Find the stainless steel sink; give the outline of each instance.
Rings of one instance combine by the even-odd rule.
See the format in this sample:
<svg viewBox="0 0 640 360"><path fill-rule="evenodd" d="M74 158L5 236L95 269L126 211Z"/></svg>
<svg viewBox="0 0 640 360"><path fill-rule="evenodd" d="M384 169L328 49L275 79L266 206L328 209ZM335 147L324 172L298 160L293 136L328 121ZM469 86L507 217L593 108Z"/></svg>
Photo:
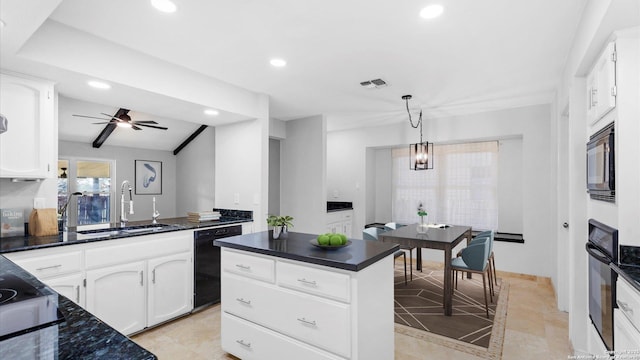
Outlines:
<svg viewBox="0 0 640 360"><path fill-rule="evenodd" d="M122 227L117 227L101 229L97 229L77 231L77 237L79 240L84 239L88 239L128 234L147 233L152 233L157 232L168 227L174 227L173 225L163 224L148 224L146 225L138 225Z"/></svg>

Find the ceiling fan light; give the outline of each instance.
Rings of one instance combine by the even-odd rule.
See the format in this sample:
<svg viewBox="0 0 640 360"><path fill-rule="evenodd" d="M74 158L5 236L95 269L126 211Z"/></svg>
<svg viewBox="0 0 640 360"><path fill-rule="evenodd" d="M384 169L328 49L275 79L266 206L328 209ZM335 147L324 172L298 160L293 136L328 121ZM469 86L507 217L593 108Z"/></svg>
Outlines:
<svg viewBox="0 0 640 360"><path fill-rule="evenodd" d="M104 89L102 90L110 89L111 87L110 85L104 82L93 80L91 80L86 83L90 86L97 89Z"/></svg>
<svg viewBox="0 0 640 360"><path fill-rule="evenodd" d="M435 18L439 16L443 13L443 6L438 4L435 4L427 6L420 11L420 16L425 19L431 19Z"/></svg>
<svg viewBox="0 0 640 360"><path fill-rule="evenodd" d="M166 13L173 13L177 10L177 6L172 1L168 0L151 0L151 5L159 11Z"/></svg>
<svg viewBox="0 0 640 360"><path fill-rule="evenodd" d="M117 124L118 127L127 128L132 128L132 124L130 122L124 121L119 121Z"/></svg>

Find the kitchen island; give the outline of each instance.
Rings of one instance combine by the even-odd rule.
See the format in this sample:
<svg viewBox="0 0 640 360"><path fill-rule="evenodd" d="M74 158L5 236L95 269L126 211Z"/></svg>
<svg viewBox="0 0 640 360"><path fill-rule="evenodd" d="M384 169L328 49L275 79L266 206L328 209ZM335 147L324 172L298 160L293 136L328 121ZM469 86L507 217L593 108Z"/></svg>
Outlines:
<svg viewBox="0 0 640 360"><path fill-rule="evenodd" d="M309 359L394 359L393 255L400 247L394 244L352 239L350 246L328 250L312 245L316 235L290 232L286 239L273 240L267 231L215 240L214 244L222 248L222 326L221 341L223 350L243 359L302 358Z"/></svg>

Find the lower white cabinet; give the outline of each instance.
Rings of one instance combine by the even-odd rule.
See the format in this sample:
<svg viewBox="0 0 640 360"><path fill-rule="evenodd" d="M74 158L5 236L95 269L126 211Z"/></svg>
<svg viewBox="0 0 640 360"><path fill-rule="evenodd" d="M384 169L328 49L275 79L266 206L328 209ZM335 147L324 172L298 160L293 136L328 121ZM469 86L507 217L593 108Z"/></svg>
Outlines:
<svg viewBox="0 0 640 360"><path fill-rule="evenodd" d="M618 276L616 287L617 290L616 297L618 308L614 309L614 349L621 357L626 355L629 359L640 355L640 292L638 291L621 276Z"/></svg>
<svg viewBox="0 0 640 360"><path fill-rule="evenodd" d="M85 288L83 284L84 277L82 273L76 273L71 275L52 277L42 281L47 285L60 294L71 300L81 307L85 307Z"/></svg>
<svg viewBox="0 0 640 360"><path fill-rule="evenodd" d="M352 226L353 210L344 210L342 211L336 211L327 213L327 232L332 233L342 233L349 237L353 237L352 230Z"/></svg>
<svg viewBox="0 0 640 360"><path fill-rule="evenodd" d="M393 260L391 255L357 272L327 267L226 248L222 248L222 324L221 337L223 350L244 359L394 359L393 291Z"/></svg>
<svg viewBox="0 0 640 360"><path fill-rule="evenodd" d="M143 329L146 325L146 285L145 262L140 260L139 262L123 264L89 271L86 272L87 285L86 308L90 312L123 334L129 334Z"/></svg>
<svg viewBox="0 0 640 360"><path fill-rule="evenodd" d="M193 266L190 253L182 253L159 258L152 259L148 261L149 274L151 278L148 282L148 306L147 325L152 326L189 312L192 308L193 292L190 286Z"/></svg>

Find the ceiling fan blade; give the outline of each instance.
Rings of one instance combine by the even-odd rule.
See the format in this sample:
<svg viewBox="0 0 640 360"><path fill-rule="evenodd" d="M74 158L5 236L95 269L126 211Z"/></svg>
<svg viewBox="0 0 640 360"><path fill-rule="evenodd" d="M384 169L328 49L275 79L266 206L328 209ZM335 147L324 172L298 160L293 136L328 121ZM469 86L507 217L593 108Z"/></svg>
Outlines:
<svg viewBox="0 0 640 360"><path fill-rule="evenodd" d="M96 122L91 124L112 124L116 122L111 121L107 121L105 122Z"/></svg>
<svg viewBox="0 0 640 360"><path fill-rule="evenodd" d="M132 122L135 122L133 123L142 124L159 124L155 121L149 120L136 120Z"/></svg>
<svg viewBox="0 0 640 360"><path fill-rule="evenodd" d="M135 130L143 130L143 129L137 126L132 124L132 128Z"/></svg>
<svg viewBox="0 0 640 360"><path fill-rule="evenodd" d="M109 119L105 119L101 117L97 117L91 116L82 115L72 114L72 116L76 117L80 117L96 119L103 120L111 120ZM112 117L108 115L107 115L110 119Z"/></svg>
<svg viewBox="0 0 640 360"><path fill-rule="evenodd" d="M163 130L167 130L169 128L165 127L157 126L142 124L136 123L136 125L147 127L159 129Z"/></svg>

